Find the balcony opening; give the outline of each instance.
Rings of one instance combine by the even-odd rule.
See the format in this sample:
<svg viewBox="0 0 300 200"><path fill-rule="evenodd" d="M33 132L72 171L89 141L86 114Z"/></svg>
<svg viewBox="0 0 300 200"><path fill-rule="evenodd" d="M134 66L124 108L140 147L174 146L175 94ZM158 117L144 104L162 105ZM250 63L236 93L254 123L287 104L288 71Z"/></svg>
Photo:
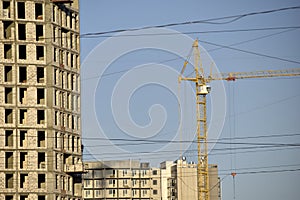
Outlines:
<svg viewBox="0 0 300 200"><path fill-rule="evenodd" d="M20 136L20 141L18 142L20 142L19 146L22 147L27 146L27 131L22 130L21 129L20 134L19 138Z"/></svg>
<svg viewBox="0 0 300 200"><path fill-rule="evenodd" d="M27 118L27 109L20 109L19 119L19 123L22 124L26 124Z"/></svg>
<svg viewBox="0 0 300 200"><path fill-rule="evenodd" d="M45 169L46 168L45 157L45 153L43 152L39 152L38 155L38 169Z"/></svg>
<svg viewBox="0 0 300 200"><path fill-rule="evenodd" d="M12 169L13 167L13 152L5 152L5 168L8 169Z"/></svg>
<svg viewBox="0 0 300 200"><path fill-rule="evenodd" d="M10 2L8 1L3 1L3 11L2 9L3 12L2 17L5 18L10 18Z"/></svg>
<svg viewBox="0 0 300 200"><path fill-rule="evenodd" d="M5 109L5 123L13 123L13 110L11 109Z"/></svg>
<svg viewBox="0 0 300 200"><path fill-rule="evenodd" d="M70 62L71 66L71 68L74 68L74 54L71 54Z"/></svg>
<svg viewBox="0 0 300 200"><path fill-rule="evenodd" d="M24 169L25 168L26 170L27 166L27 160L28 156L27 152L20 152L20 169Z"/></svg>
<svg viewBox="0 0 300 200"><path fill-rule="evenodd" d="M19 45L19 59L26 59L27 57L26 49L26 45Z"/></svg>
<svg viewBox="0 0 300 200"><path fill-rule="evenodd" d="M76 117L72 116L72 129L75 129L75 118Z"/></svg>
<svg viewBox="0 0 300 200"><path fill-rule="evenodd" d="M20 200L29 200L28 197L28 195L20 195Z"/></svg>
<svg viewBox="0 0 300 200"><path fill-rule="evenodd" d="M36 46L36 60L44 60L44 46Z"/></svg>
<svg viewBox="0 0 300 200"><path fill-rule="evenodd" d="M64 154L64 161L63 159L64 163L65 164L70 165L74 164L73 161L73 159L71 155L69 154Z"/></svg>
<svg viewBox="0 0 300 200"><path fill-rule="evenodd" d="M12 45L10 44L4 44L4 59L12 59Z"/></svg>
<svg viewBox="0 0 300 200"><path fill-rule="evenodd" d="M25 67L19 67L19 82L22 83L26 83L27 81L27 68Z"/></svg>
<svg viewBox="0 0 300 200"><path fill-rule="evenodd" d="M13 195L6 195L5 198L5 200L13 200Z"/></svg>
<svg viewBox="0 0 300 200"><path fill-rule="evenodd" d="M24 24L18 24L18 36L19 40L26 40L26 25Z"/></svg>
<svg viewBox="0 0 300 200"><path fill-rule="evenodd" d="M12 80L12 66L5 66L4 69L5 73L4 71L5 75L5 82L11 82Z"/></svg>
<svg viewBox="0 0 300 200"><path fill-rule="evenodd" d="M25 19L25 2L18 2L17 5L17 15L19 19Z"/></svg>
<svg viewBox="0 0 300 200"><path fill-rule="evenodd" d="M37 110L37 124L44 124L45 122L45 110Z"/></svg>
<svg viewBox="0 0 300 200"><path fill-rule="evenodd" d="M8 147L13 147L13 131L11 130L5 130L5 146Z"/></svg>
<svg viewBox="0 0 300 200"><path fill-rule="evenodd" d="M54 48L53 53L53 61L56 62L57 62L57 50L58 49Z"/></svg>
<svg viewBox="0 0 300 200"><path fill-rule="evenodd" d="M45 92L44 88L38 88L37 91L37 104L45 104Z"/></svg>
<svg viewBox="0 0 300 200"><path fill-rule="evenodd" d="M12 39L12 30L13 26L14 26L12 21L3 21L3 33L4 39Z"/></svg>
<svg viewBox="0 0 300 200"><path fill-rule="evenodd" d="M35 6L35 19L39 20L43 20L43 5L40 3L36 3Z"/></svg>
<svg viewBox="0 0 300 200"><path fill-rule="evenodd" d="M39 195L38 198L38 200L46 200L46 196L44 195Z"/></svg>
<svg viewBox="0 0 300 200"><path fill-rule="evenodd" d="M5 103L8 104L12 104L13 102L13 95L12 88L5 88Z"/></svg>
<svg viewBox="0 0 300 200"><path fill-rule="evenodd" d="M38 131L37 134L37 146L40 147L45 147L46 140L45 139L45 131Z"/></svg>
<svg viewBox="0 0 300 200"><path fill-rule="evenodd" d="M19 100L20 104L26 104L27 90L27 88L19 88Z"/></svg>
<svg viewBox="0 0 300 200"><path fill-rule="evenodd" d="M75 136L72 136L72 152L74 152L75 146Z"/></svg>
<svg viewBox="0 0 300 200"><path fill-rule="evenodd" d="M46 184L46 180L45 182L46 177L45 174L38 174L38 188L45 188Z"/></svg>
<svg viewBox="0 0 300 200"><path fill-rule="evenodd" d="M44 40L44 36L43 25L36 25L36 41L43 41Z"/></svg>
<svg viewBox="0 0 300 200"><path fill-rule="evenodd" d="M36 70L37 76L37 82L40 83L44 83L45 79L44 81L44 68L42 67L37 67L37 72Z"/></svg>
<svg viewBox="0 0 300 200"><path fill-rule="evenodd" d="M13 174L5 174L5 187L8 188L13 188Z"/></svg>
<svg viewBox="0 0 300 200"><path fill-rule="evenodd" d="M28 174L20 174L20 188L27 188L28 184L27 186L28 182Z"/></svg>

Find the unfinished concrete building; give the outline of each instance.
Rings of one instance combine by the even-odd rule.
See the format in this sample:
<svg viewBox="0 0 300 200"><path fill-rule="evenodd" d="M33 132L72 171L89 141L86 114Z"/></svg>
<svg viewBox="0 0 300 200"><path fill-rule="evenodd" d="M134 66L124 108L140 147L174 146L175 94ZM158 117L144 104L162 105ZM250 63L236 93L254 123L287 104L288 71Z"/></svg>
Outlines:
<svg viewBox="0 0 300 200"><path fill-rule="evenodd" d="M80 90L79 31L79 0L0 0L0 159L0 200L74 200L81 199L82 194L81 189L82 184L81 179L82 164L81 159L80 101Z"/></svg>

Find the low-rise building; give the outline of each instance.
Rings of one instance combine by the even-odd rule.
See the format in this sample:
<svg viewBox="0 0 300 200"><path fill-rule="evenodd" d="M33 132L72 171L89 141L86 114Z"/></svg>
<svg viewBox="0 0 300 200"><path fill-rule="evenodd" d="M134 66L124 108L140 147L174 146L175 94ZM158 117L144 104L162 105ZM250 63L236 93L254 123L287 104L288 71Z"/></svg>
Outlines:
<svg viewBox="0 0 300 200"><path fill-rule="evenodd" d="M87 200L91 199L95 200L110 199L119 199L123 200L127 199L168 200L184 200L191 199L193 200L198 198L197 181L197 164L191 162L187 162L184 158L174 161L165 161L161 163L160 168L152 168L149 163L143 163L133 160L111 161L99 161L85 162L85 168L87 172L83 177L84 185L83 197ZM217 165L209 165L210 200L220 200L220 184Z"/></svg>
<svg viewBox="0 0 300 200"><path fill-rule="evenodd" d="M140 163L139 161L127 160L121 160L123 161L85 162L85 168L87 172L83 177L84 181L84 189L83 193L84 199L123 199L121 200L130 199L148 199L159 200L161 199L160 188L160 172L159 168L150 168L149 163Z"/></svg>

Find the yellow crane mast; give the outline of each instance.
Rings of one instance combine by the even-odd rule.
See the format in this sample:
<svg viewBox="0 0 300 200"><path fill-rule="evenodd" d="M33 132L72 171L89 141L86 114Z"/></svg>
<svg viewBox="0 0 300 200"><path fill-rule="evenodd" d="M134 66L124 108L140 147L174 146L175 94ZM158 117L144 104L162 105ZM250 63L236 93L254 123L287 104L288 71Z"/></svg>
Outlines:
<svg viewBox="0 0 300 200"><path fill-rule="evenodd" d="M207 132L206 97L209 92L211 88L207 84L212 81L219 80L234 81L237 79L265 78L274 77L279 77L300 76L300 68L280 70L270 70L247 72L233 72L227 73L211 74L206 77L205 78L204 69L200 61L200 53L198 44L198 40L195 40L193 44L194 64L194 77L185 77L184 72L189 61L185 61L179 77L179 85L183 81L191 81L195 83L196 101L196 111L197 129L196 127L197 135L197 152L198 156L197 173L198 200L209 200L210 196L209 180L208 167L208 155Z"/></svg>

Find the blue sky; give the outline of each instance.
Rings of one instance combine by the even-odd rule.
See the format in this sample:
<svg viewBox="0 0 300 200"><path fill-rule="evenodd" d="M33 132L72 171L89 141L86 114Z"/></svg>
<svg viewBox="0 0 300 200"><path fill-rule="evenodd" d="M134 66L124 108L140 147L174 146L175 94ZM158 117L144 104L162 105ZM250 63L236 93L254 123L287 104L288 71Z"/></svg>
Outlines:
<svg viewBox="0 0 300 200"><path fill-rule="evenodd" d="M300 78L276 78L272 79L239 80L231 83L224 82L226 96L225 103L227 111L224 126L218 137L223 138L243 137L244 139L233 141L251 143L299 143L300 136L290 134L300 134L300 108L299 104L300 96ZM298 1L282 1L278 0L268 1L239 1L235 0L223 1L198 1L194 0L180 1L137 0L119 1L87 0L81 2L81 34L131 28L214 18L300 5ZM250 146L217 144L209 157L209 162L219 164L220 175L224 178L222 182L222 200L233 199L233 184L232 177L226 175L236 168L238 172L245 172L293 169L300 168L299 149L277 148L256 148L249 152L238 153L246 150L225 151L226 148L236 148ZM232 47L295 61L300 62L300 28L296 29L259 31L226 33L216 33L190 34L190 38L223 45L231 45L237 43L244 42ZM300 172L294 172L245 174L236 175L236 199L250 200L255 199L299 199ZM132 119L138 124L144 125L149 123L148 109L154 104L163 104L168 115L166 125L158 136L159 139L168 139L174 129L178 129L178 110L172 92L156 85L149 85L136 91L130 104ZM221 72L230 72L298 68L299 64L249 54L224 48L215 50L216 46L200 43L212 58ZM258 28L292 26L299 26L300 9L246 17L229 24L199 24L169 27L171 29L181 32ZM184 61L175 55L161 51L144 50L127 54L115 61L105 73L118 72L124 70L129 70L133 67L151 62L163 63L179 71ZM95 91L96 113L98 120L102 120L105 124L104 131L116 138L121 138L120 131L113 122L110 106L109 98L112 94L113 87L125 73L117 73L105 77ZM100 37L91 39L81 38L81 62L85 60L93 49L107 38ZM83 105L90 96L82 96L82 131L83 137L88 137L86 124L90 120L86 113L85 108L91 105ZM131 145L128 150L136 152L149 148L149 145ZM193 144L185 154L188 160L196 160ZM99 55L94 64L98 66L105 62L106 57ZM109 159L111 155L103 149L98 153L103 155L103 159ZM193 107L186 101L185 106L185 112L192 113ZM167 160L170 155L162 152L156 159ZM139 157L131 154L131 158L147 161L148 157ZM88 85L88 80L82 80L83 84ZM119 48L117 45L109 51ZM210 116L211 107L209 106L208 111ZM278 137L270 137L274 135L282 135ZM130 159L125 155L123 159ZM261 138L260 136L270 136Z"/></svg>

